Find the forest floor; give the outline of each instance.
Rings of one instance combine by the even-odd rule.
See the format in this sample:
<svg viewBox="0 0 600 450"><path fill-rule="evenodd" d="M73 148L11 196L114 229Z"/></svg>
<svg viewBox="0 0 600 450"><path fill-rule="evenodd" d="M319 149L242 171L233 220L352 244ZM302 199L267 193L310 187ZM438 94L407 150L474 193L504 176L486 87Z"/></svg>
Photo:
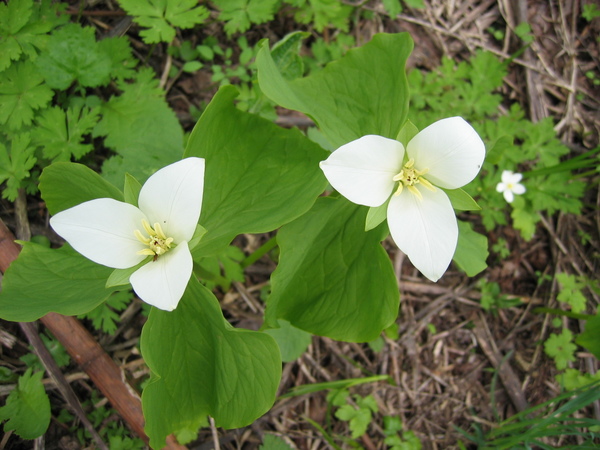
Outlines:
<svg viewBox="0 0 600 450"><path fill-rule="evenodd" d="M366 344L346 343L315 336L307 350L298 360L284 364L279 395L299 385L387 374L391 380L367 383L351 388L352 394L375 397L378 408L366 433L352 441L348 423L334 418L326 390L279 399L270 411L252 425L240 430L217 430L221 449L258 449L265 433L280 435L292 448L309 449L333 448L324 433L335 438L340 448L351 448L350 440L367 449L384 449L383 416L396 416L402 420L403 429L412 431L426 449L450 449L469 444L457 429L473 433L476 427L486 430L521 410L554 398L561 392L554 361L544 353L543 344L551 332L552 316L534 312L535 307L563 308L556 299L558 287L553 274L561 272L596 279L600 270L600 195L597 175L590 175L582 215L558 214L543 217L530 241L525 241L511 226L500 227L488 236L491 242L503 237L513 251L507 259L489 258L489 268L473 279L452 267L438 283L431 283L418 273L391 241L385 243L395 268L401 294L398 339L386 337L378 352ZM422 70L434 70L444 55L461 62L483 49L507 60L518 48L515 27L528 20L533 38L530 46L511 61L501 93L507 101L520 103L533 122L552 116L559 139L576 155L597 147L600 127L600 86L592 82L598 79L600 22L581 19L582 2L575 0L550 1L468 0L425 0L425 9L405 8L396 19L356 20L350 31L359 46L378 32L410 32L416 44L408 66ZM236 326L256 329L261 325L255 311L261 308L260 293L275 265L267 256L246 270L244 283L234 283L228 292L217 292L228 319ZM137 300L123 313L117 333L110 336L94 331L98 341L132 380L142 380L149 374L137 347L143 320ZM168 82L167 99L188 132L194 124L189 105L200 106L210 100L217 87L203 68L194 75L185 74ZM251 45L266 36L274 42L300 27L281 12L273 21L252 27L245 35ZM481 308L479 278L498 283L507 300L518 299L519 305L486 311ZM109 2L101 2L80 19L106 33L123 20L123 15L110 16ZM11 348L5 347L0 357L8 364L15 364L28 346L17 325L0 321L3 332L17 340ZM81 448L79 441L54 419L45 440L46 448ZM86 374L73 363L63 371L81 397L88 398L93 387ZM572 366L591 374L598 370L598 360L581 350ZM241 236L234 242L247 254L257 249L269 236ZM207 428L187 447L197 449L214 448L213 430ZM161 77L168 57L158 45L149 61ZM21 441L15 435L1 442L0 449L34 448L32 441ZM128 32L141 56L148 53L133 24ZM202 33L229 41L218 23ZM548 438L548 444L576 447L577 443L560 437ZM594 404L580 414L600 420L600 405ZM581 332L579 320L563 318L563 323L575 334ZM60 411L64 402L57 392L52 393L53 411ZM298 115L279 109L283 125ZM595 306L600 300L597 292L584 291ZM10 223L10 205L3 201L3 216ZM501 41L490 36L490 28L503 32ZM590 238L584 246L578 237L583 231ZM368 2L365 7L380 8L379 2ZM113 415L105 420L119 420ZM311 32L310 25L301 26Z"/></svg>

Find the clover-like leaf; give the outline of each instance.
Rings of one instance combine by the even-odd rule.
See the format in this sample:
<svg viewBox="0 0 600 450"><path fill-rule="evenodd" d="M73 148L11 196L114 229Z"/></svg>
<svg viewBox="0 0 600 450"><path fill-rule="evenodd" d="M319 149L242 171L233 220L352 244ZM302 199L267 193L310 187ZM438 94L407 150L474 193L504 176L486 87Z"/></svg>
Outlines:
<svg viewBox="0 0 600 450"><path fill-rule="evenodd" d="M544 344L544 349L547 355L553 358L555 361L557 369L561 370L566 368L568 363L575 361L574 353L578 346L572 343L573 336L571 332L568 328L564 328L560 335L553 332Z"/></svg>

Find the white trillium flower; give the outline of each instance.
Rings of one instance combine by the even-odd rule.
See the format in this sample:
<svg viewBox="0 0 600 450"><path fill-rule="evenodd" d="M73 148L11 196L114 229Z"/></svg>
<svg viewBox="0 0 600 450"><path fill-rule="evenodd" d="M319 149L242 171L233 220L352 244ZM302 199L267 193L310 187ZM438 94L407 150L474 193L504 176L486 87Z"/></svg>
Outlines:
<svg viewBox="0 0 600 450"><path fill-rule="evenodd" d="M395 243L409 258L415 267L431 280L436 281L443 275L452 260L458 240L458 226L452 205L447 195L442 189L458 189L473 180L481 168L485 155L485 146L478 133L461 117L453 117L438 121L419 132L407 145L406 152L403 143L377 135L367 135L342 146L333 152L320 166L331 185L346 198L355 203L372 207L382 206L388 199L387 218L390 231Z"/></svg>
<svg viewBox="0 0 600 450"><path fill-rule="evenodd" d="M109 198L94 199L58 213L51 218L50 223L53 229L78 252L87 258L99 264L118 269L132 268L152 255L152 260L142 266L131 275L129 280L136 294L144 301L158 308L170 311L175 309L183 294L192 273L193 260L188 244L194 233L200 216L203 192L205 161L201 158L187 158L160 169L148 179L141 189L138 200L139 207Z"/></svg>
<svg viewBox="0 0 600 450"><path fill-rule="evenodd" d="M520 195L526 192L526 189L524 185L519 182L522 180L523 175L519 173L515 173L511 171L503 170L501 177L501 182L497 184L496 189L498 192L503 193L504 198L508 203L512 203L514 200L514 194Z"/></svg>

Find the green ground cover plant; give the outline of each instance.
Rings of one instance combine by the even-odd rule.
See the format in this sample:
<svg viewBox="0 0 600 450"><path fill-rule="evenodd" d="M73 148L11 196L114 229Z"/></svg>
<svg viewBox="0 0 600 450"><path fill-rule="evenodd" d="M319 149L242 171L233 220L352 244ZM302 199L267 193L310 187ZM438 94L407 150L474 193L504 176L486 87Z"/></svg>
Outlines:
<svg viewBox="0 0 600 450"><path fill-rule="evenodd" d="M29 195L42 200L52 229L67 242L58 248L42 238L18 240L23 249L1 279L0 318L14 322L32 322L51 312L81 317L99 333L114 334L134 296L145 302L138 348L149 370L141 398L150 447L162 448L173 433L181 443L192 442L205 427L244 428L268 412L277 399L284 363L296 360L310 347L312 335L350 343L367 343L376 354L400 339L402 281L389 254L399 247L419 273L435 283L452 266L466 281L474 277L482 311L496 316L527 303L487 277L487 266L512 258L514 241L531 242L547 216L582 214L598 170L598 148L575 155L558 139L551 116L533 123L519 103L500 95L510 62L481 49L462 62L445 56L433 71L406 67L415 43L409 32L378 33L359 46L350 31L357 19L400 15L404 8L425 8L424 1L382 1L380 10L332 0L215 1L208 3L170 0L118 1L139 29L140 46L134 47L130 38L105 36L66 13L68 5L48 1L12 0L0 5L0 178L3 199L17 205ZM573 368L578 350L600 358L598 312L588 297L598 293L598 282L583 275L556 272L550 277L563 310L542 306L534 312L558 318L540 348L555 365L562 391L555 399L516 414L485 431L477 424L461 434L484 449L546 444L538 439L554 435L577 436L586 444L598 443L598 421L581 417L579 412L598 399L597 374ZM351 393L349 386L317 386L315 390L331 389L327 401L350 432L345 438L307 418L333 448L356 447L378 418L385 449L420 449L423 441L395 415L381 413L375 396ZM47 432L52 412L42 381L43 367L31 356L23 361L29 369L5 375L16 385L0 409L5 432L12 431L24 439L34 439ZM258 330L233 325L220 294L245 281L245 270L267 254L272 265L256 313L263 325ZM164 96L168 80L192 76L206 69L215 90L206 104L188 109L196 124L187 131ZM275 19L278 14L291 18L298 28L278 39L252 39L241 34ZM142 442L117 426L104 428L103 436L112 448L141 448ZM284 128L275 123L282 109L302 113L310 128ZM240 235L265 235L270 240L248 255L237 245ZM188 31L218 24L228 41L209 36L199 40ZM43 340L61 367L70 359L53 338ZM161 74L147 62L161 50L170 62ZM89 420L98 427L113 411L96 407ZM528 46L535 36L526 22L514 32ZM285 441L265 436L264 448L288 448ZM570 318L586 325L576 334L566 325ZM517 230L510 244L498 230ZM596 13L588 6L581 16L591 22ZM76 431L80 443L91 438L82 430ZM429 323L428 334L437 335L436 325ZM375 381L397 383L387 376Z"/></svg>

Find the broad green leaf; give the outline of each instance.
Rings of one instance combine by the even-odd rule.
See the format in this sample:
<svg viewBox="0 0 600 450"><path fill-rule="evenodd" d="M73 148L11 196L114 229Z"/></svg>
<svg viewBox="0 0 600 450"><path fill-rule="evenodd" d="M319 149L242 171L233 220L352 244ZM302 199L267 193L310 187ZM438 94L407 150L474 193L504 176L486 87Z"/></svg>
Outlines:
<svg viewBox="0 0 600 450"><path fill-rule="evenodd" d="M123 202L123 194L113 185L109 183L94 171L81 164L65 162L57 162L45 168L40 177L40 190L51 215L89 200L100 198L112 198Z"/></svg>
<svg viewBox="0 0 600 450"><path fill-rule="evenodd" d="M183 152L183 131L177 117L164 99L164 91L158 87L158 81L151 70L140 70L134 83L117 83L123 93L119 96L114 96L101 108L102 118L94 130L94 136L106 136L104 144L116 151L118 155L109 159L103 164L102 171L104 178L116 185L121 185L127 171L142 183L156 170L180 159Z"/></svg>
<svg viewBox="0 0 600 450"><path fill-rule="evenodd" d="M389 257L380 244L381 234L379 228L365 233L364 227L367 210L340 198L320 198L309 212L280 229L277 239L280 249L280 262L272 277L272 292L267 302L266 321L269 326L276 326L276 319L285 319L297 328L319 335L347 341L366 342L373 340L394 321L398 313L399 295L397 283Z"/></svg>
<svg viewBox="0 0 600 450"><path fill-rule="evenodd" d="M0 125L8 124L9 129L15 130L19 128L23 125L31 125L35 111L46 106L52 98L54 92L44 83L44 79L32 62L26 61L13 64L5 71L0 74Z"/></svg>
<svg viewBox="0 0 600 450"><path fill-rule="evenodd" d="M299 55L303 39L307 38L311 33L297 31L288 34L274 45L271 51L272 58L282 75L285 79L292 80L301 77L304 72L304 64L301 56Z"/></svg>
<svg viewBox="0 0 600 450"><path fill-rule="evenodd" d="M236 235L243 233L256 233L270 231L298 217L310 208L316 198L325 188L327 182L317 164L328 155L320 147L307 139L297 129L286 130L257 116L240 111L232 104L237 92L233 86L224 86L217 93L196 125L189 139L184 157L194 156L206 159L204 194L200 224L208 231L193 252L195 258L214 254L231 242Z"/></svg>
<svg viewBox="0 0 600 450"><path fill-rule="evenodd" d="M265 332L273 337L277 343L281 352L282 361L287 362L294 361L302 355L310 344L312 340L311 335L304 331L294 327L288 322L284 320L278 320L279 328L266 329Z"/></svg>
<svg viewBox="0 0 600 450"><path fill-rule="evenodd" d="M273 339L265 333L234 328L224 319L218 301L210 291L193 278L176 310L167 312L153 308L142 332L141 341L142 354L154 377L143 391L142 400L147 430L152 448L162 448L169 433L197 425L208 415L214 417L217 427L232 428L246 426L266 412L273 405L281 374L281 362L277 345Z"/></svg>
<svg viewBox="0 0 600 450"><path fill-rule="evenodd" d="M586 321L585 328L584 332L579 335L576 339L576 343L584 347L594 355L598 359L600 359L600 312L599 314Z"/></svg>
<svg viewBox="0 0 600 450"><path fill-rule="evenodd" d="M452 260L469 276L474 276L488 267L486 261L489 254L487 237L473 231L470 223L458 220L459 236L456 250Z"/></svg>
<svg viewBox="0 0 600 450"><path fill-rule="evenodd" d="M414 44L407 32L399 34L378 34L370 42L359 48L351 50L341 59L328 65L325 69L309 77L288 81L283 77L273 60L267 42L263 42L257 55L258 79L261 90L273 101L286 108L301 111L314 119L330 143L336 147L367 134L375 134L395 139L407 117L409 96L408 87L405 71L405 64Z"/></svg>
<svg viewBox="0 0 600 450"><path fill-rule="evenodd" d="M19 378L18 385L7 397L5 406L0 408L0 421L9 420L4 425L4 431L7 432L14 430L18 435L24 439L34 439L44 434L49 426L51 416L50 403L41 380L44 372L38 372L32 375L32 369L30 368Z"/></svg>
<svg viewBox="0 0 600 450"><path fill-rule="evenodd" d="M68 24L52 34L48 42L48 48L35 61L49 86L55 89L65 90L76 80L81 86L92 87L108 84L110 80L110 73L112 66L110 55L102 50L98 45L95 39L95 29L91 27L82 27L77 24Z"/></svg>
<svg viewBox="0 0 600 450"><path fill-rule="evenodd" d="M4 275L0 297L0 318L12 321L33 321L52 311L66 315L76 315L85 313L93 309L108 298L112 291L104 288L112 269L94 263L79 254L66 245L58 249L50 249L38 244L25 242L19 257L12 262Z"/></svg>

